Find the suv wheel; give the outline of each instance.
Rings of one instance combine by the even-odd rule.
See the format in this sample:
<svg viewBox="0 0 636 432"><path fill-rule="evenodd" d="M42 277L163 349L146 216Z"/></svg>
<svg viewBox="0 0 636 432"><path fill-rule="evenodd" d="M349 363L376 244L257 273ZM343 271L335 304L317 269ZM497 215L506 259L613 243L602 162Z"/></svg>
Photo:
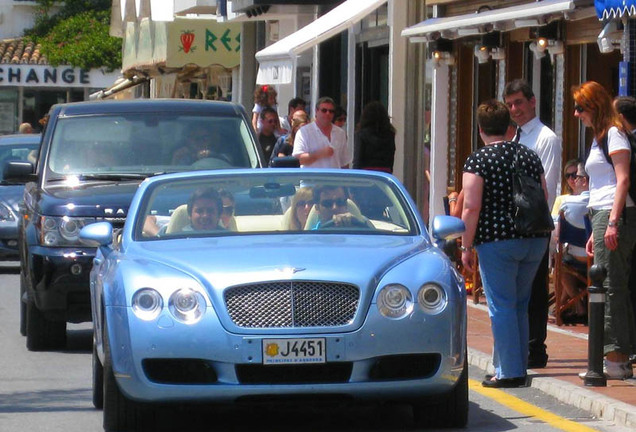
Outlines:
<svg viewBox="0 0 636 432"><path fill-rule="evenodd" d="M53 321L47 320L40 310L36 306L32 300L27 300L26 311L26 345L28 350L33 351L38 351L64 348L66 345L66 321Z"/></svg>

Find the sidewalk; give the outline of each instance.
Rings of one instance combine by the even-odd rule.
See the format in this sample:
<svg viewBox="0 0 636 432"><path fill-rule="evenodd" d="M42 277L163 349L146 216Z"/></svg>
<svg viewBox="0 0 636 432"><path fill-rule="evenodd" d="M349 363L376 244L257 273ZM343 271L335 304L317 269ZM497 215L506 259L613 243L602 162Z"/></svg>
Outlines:
<svg viewBox="0 0 636 432"><path fill-rule="evenodd" d="M528 371L530 386L539 389L563 402L589 412L597 417L625 427L636 428L636 379L623 381L615 380L607 380L607 387L586 387L577 374L587 370L587 327L582 325L558 327L554 324L548 324L548 334L546 342L549 360L546 368ZM492 345L492 334L485 300L482 296L478 305L473 304L472 298L468 298L468 336L469 364L478 367L488 373L494 372L491 359Z"/></svg>

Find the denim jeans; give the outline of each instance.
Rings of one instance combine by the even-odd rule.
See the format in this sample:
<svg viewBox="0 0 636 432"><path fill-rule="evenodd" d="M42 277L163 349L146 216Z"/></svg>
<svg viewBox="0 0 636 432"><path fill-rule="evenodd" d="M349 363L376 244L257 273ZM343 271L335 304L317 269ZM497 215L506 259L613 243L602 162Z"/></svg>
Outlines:
<svg viewBox="0 0 636 432"><path fill-rule="evenodd" d="M523 238L484 243L476 247L484 290L487 300L494 342L493 361L497 378L512 378L525 376L527 372L529 331L528 322L528 307L533 279L548 244L548 238Z"/></svg>
<svg viewBox="0 0 636 432"><path fill-rule="evenodd" d="M636 243L636 207L626 207L625 216L618 219L618 233L619 237L617 250L609 251L604 245L604 237L609 218L610 210L592 210L592 222L594 245L594 264L599 264L605 267L608 272L603 285L607 290L605 309L604 332L604 353L618 351L627 355L633 354L636 347L636 330L630 293L629 280L631 269L632 252Z"/></svg>

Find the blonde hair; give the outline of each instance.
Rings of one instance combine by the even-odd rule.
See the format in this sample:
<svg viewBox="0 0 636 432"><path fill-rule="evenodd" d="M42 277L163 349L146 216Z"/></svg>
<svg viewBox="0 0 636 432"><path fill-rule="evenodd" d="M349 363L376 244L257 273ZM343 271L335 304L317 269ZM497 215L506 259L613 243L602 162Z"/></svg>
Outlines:
<svg viewBox="0 0 636 432"><path fill-rule="evenodd" d="M292 119L291 131L287 138L287 143L293 146L294 141L296 134L301 127L309 123L309 119L306 113L302 112L301 114L293 114L298 117Z"/></svg>
<svg viewBox="0 0 636 432"><path fill-rule="evenodd" d="M292 199L290 208L285 223L285 229L294 231L298 231L303 230L305 224L298 220L296 210L296 206L299 201L313 201L313 192L312 188L308 187L301 187L296 193Z"/></svg>

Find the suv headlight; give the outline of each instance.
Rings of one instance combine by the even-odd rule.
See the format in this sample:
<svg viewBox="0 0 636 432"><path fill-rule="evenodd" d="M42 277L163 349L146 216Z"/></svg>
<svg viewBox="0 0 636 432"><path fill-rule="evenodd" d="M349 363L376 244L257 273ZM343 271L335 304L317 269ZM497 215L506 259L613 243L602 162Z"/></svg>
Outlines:
<svg viewBox="0 0 636 432"><path fill-rule="evenodd" d="M42 245L51 247L70 246L79 246L86 245L79 237L80 230L86 225L95 222L96 218L87 218L63 216L64 217L41 216L40 221L40 240Z"/></svg>
<svg viewBox="0 0 636 432"><path fill-rule="evenodd" d="M413 308L413 303L410 291L402 285L398 284L389 284L381 289L379 293L378 292L377 304L379 310L382 315L389 318L401 318L409 314Z"/></svg>
<svg viewBox="0 0 636 432"><path fill-rule="evenodd" d="M15 221L16 219L12 211L6 204L2 203L0 203L0 221Z"/></svg>

